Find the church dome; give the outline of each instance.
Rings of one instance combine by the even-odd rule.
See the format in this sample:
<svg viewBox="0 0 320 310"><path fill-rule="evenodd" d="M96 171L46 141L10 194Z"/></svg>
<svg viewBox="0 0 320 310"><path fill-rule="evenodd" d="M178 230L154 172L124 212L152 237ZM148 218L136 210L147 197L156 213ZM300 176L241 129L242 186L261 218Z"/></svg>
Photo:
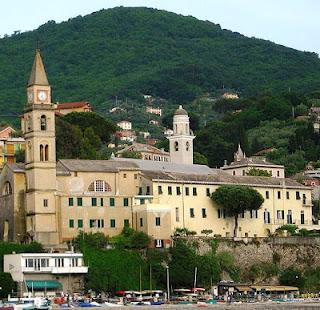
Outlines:
<svg viewBox="0 0 320 310"><path fill-rule="evenodd" d="M188 116L188 114L186 110L184 109L183 108L181 104L178 109L175 111L174 115L184 115Z"/></svg>

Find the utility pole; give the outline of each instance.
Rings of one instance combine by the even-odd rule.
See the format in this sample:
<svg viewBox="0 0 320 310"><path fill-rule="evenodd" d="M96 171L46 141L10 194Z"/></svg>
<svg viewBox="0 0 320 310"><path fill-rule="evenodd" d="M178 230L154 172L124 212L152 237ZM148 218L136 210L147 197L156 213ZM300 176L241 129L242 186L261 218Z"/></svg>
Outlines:
<svg viewBox="0 0 320 310"><path fill-rule="evenodd" d="M166 265L166 269L167 283L167 301L169 304L170 300L170 284L169 271L169 267L170 266Z"/></svg>

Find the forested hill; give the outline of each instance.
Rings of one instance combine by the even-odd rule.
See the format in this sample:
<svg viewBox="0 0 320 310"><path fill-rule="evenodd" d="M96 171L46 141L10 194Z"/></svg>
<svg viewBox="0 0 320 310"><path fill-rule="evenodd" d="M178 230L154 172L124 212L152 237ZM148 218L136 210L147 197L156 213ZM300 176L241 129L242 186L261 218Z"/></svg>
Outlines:
<svg viewBox="0 0 320 310"><path fill-rule="evenodd" d="M136 98L142 94L151 94L167 99L172 102L188 102L200 94L211 92L224 86L239 91L245 96L268 90L280 92L289 88L298 92L310 91L320 87L320 60L316 54L303 52L275 44L268 41L246 37L241 34L222 29L219 25L213 23L158 10L145 8L118 8L99 11L83 17L80 16L58 24L53 21L47 22L36 30L14 35L0 39L0 114L20 113L25 101L25 86L31 69L35 47L39 45L46 65L48 76L54 92L54 101L90 100L96 109L108 99L114 96Z"/></svg>

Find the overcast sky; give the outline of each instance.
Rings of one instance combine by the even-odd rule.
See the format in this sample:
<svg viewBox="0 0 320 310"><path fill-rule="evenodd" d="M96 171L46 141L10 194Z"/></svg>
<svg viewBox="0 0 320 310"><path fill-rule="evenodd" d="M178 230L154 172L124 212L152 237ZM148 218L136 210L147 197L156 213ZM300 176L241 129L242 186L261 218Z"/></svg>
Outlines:
<svg viewBox="0 0 320 310"><path fill-rule="evenodd" d="M117 6L145 6L163 9L185 15L191 15L203 20L208 20L220 24L222 28L228 29L247 35L270 40L276 43L302 50L320 53L320 0L0 0L0 35L11 34L16 30L32 30L49 20L60 22L79 15L85 15L103 8L107 9Z"/></svg>

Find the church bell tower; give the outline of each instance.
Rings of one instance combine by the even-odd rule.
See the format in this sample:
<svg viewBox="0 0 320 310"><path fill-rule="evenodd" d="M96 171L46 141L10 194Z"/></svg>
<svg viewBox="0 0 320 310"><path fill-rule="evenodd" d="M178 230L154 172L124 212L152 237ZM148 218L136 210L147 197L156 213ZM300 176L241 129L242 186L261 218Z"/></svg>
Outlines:
<svg viewBox="0 0 320 310"><path fill-rule="evenodd" d="M175 111L173 119L173 135L168 137L169 141L170 157L170 161L174 163L193 165L193 140L195 137L190 129L190 125L189 118L187 111L180 105L178 109Z"/></svg>
<svg viewBox="0 0 320 310"><path fill-rule="evenodd" d="M27 233L32 239L41 243L46 246L59 244L58 235L56 201L56 161L55 138L55 111L54 106L51 102L51 88L49 84L39 49L37 49L35 55L34 61L30 77L27 86L27 103L25 106L21 125L26 143L25 159L26 181L26 223Z"/></svg>

